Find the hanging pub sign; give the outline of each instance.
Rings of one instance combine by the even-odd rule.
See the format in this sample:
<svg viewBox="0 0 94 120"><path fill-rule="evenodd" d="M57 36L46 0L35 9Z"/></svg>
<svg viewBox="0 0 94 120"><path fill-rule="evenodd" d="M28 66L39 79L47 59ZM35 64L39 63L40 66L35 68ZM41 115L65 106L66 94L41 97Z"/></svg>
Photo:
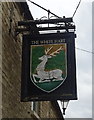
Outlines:
<svg viewBox="0 0 94 120"><path fill-rule="evenodd" d="M75 52L75 36L74 32L69 33L67 32L65 33L56 33L33 35L24 35L23 38L22 60L22 78L21 97L21 101L39 101L50 100L48 101L55 100L75 100L77 99L76 82L76 71Z"/></svg>

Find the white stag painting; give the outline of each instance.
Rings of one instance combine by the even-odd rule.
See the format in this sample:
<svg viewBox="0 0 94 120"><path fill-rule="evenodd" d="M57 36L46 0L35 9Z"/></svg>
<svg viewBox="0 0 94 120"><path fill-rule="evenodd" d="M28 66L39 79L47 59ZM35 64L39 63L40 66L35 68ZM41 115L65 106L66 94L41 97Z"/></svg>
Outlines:
<svg viewBox="0 0 94 120"><path fill-rule="evenodd" d="M58 85L63 81L65 80L67 73L67 67L66 50L66 44L61 44L59 45L33 45L31 48L31 54L32 52L31 60L32 58L31 67L31 74L33 83L35 83L37 85L42 85L42 83L46 83L44 84L46 85L50 83L51 86L51 83L57 82Z"/></svg>

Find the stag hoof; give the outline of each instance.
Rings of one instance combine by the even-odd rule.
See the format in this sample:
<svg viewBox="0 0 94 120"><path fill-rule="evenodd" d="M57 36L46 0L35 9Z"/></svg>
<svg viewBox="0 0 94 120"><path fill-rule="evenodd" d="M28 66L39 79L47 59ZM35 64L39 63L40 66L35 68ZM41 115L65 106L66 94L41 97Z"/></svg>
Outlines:
<svg viewBox="0 0 94 120"><path fill-rule="evenodd" d="M40 80L39 83L48 82L52 82L50 80L44 79L45 80Z"/></svg>
<svg viewBox="0 0 94 120"><path fill-rule="evenodd" d="M55 79L57 81L65 80L62 78L63 77Z"/></svg>

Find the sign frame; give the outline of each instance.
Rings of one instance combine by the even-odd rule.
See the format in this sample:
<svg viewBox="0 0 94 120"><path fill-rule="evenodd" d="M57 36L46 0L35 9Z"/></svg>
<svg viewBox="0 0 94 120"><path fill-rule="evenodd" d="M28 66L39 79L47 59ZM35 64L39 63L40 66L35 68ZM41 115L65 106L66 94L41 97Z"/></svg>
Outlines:
<svg viewBox="0 0 94 120"><path fill-rule="evenodd" d="M22 102L33 101L45 101L62 100L77 100L77 93L76 76L76 67L75 50L75 40L76 34L75 36L74 32L69 32L67 33L53 33L47 34L31 35L25 35L23 36L22 51L22 67L21 84L21 100ZM67 68L68 66L67 71L68 75L66 79L62 85L57 89L53 91L48 93L44 91L43 91L38 88L31 82L30 77L30 46L33 44L41 44L40 40L41 41L49 42L46 44L57 44L66 43L67 45ZM50 41L54 40L53 41L53 42ZM45 44L44 42L43 44ZM58 42L55 42L56 41Z"/></svg>

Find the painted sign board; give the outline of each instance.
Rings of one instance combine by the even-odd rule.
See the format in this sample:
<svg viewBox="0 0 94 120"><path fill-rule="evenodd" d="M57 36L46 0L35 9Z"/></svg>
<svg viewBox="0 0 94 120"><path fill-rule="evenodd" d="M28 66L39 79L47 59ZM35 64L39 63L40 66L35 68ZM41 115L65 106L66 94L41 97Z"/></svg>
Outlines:
<svg viewBox="0 0 94 120"><path fill-rule="evenodd" d="M23 38L22 60L22 79L21 96L21 100L24 101L32 101L57 100L72 100L77 99L76 82L76 71L75 52L75 34L73 33L52 33L54 34L50 34L30 35L24 35Z"/></svg>

